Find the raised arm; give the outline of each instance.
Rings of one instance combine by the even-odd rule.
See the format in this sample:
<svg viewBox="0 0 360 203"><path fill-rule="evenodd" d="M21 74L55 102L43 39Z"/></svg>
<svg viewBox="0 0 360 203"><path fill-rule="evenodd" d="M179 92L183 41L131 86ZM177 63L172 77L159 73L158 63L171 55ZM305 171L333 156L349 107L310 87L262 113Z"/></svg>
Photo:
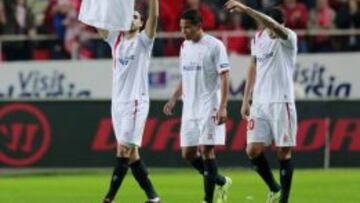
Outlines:
<svg viewBox="0 0 360 203"><path fill-rule="evenodd" d="M279 37L284 40L288 39L288 32L286 28L282 25L280 24L270 17L247 6L235 0L230 0L225 4L225 7L228 11L232 12L237 11L245 13L254 19L258 22L262 24L267 28L271 30Z"/></svg>
<svg viewBox="0 0 360 203"><path fill-rule="evenodd" d="M157 28L159 13L159 0L149 0L149 16L146 23L145 27L145 31L148 36L149 37L153 39L154 38L155 38Z"/></svg>
<svg viewBox="0 0 360 203"><path fill-rule="evenodd" d="M0 25L2 25L6 24L6 22L5 11L4 6L2 1L0 1Z"/></svg>

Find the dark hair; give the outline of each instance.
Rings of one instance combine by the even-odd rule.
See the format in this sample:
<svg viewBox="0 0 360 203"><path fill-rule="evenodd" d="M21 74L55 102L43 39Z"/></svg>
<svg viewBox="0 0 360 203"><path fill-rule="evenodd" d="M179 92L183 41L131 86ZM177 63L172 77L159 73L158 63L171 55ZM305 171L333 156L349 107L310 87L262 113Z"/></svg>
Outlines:
<svg viewBox="0 0 360 203"><path fill-rule="evenodd" d="M268 8L265 10L265 14L266 14L272 18L279 23L282 24L284 23L284 16L283 12L280 8L276 7L270 7L272 8Z"/></svg>
<svg viewBox="0 0 360 203"><path fill-rule="evenodd" d="M140 14L140 19L142 22L142 28L141 26L140 31L144 30L146 26L146 18L143 14L139 12Z"/></svg>
<svg viewBox="0 0 360 203"><path fill-rule="evenodd" d="M202 23L202 17L199 11L193 9L189 9L185 11L184 11L181 16L181 19L188 20L194 25L198 25Z"/></svg>
<svg viewBox="0 0 360 203"><path fill-rule="evenodd" d="M142 25L139 29L139 31L141 31L145 29L146 23L146 18L139 10L135 10L135 12L138 12L140 16L140 20L141 20L143 24Z"/></svg>

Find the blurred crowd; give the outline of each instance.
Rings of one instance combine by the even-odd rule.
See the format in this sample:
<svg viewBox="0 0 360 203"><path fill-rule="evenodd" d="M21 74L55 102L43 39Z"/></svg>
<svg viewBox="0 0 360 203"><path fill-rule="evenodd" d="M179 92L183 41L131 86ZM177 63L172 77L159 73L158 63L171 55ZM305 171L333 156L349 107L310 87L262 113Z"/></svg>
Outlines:
<svg viewBox="0 0 360 203"><path fill-rule="evenodd" d="M50 40L32 40L5 42L1 42L2 48L1 56L2 60L13 61L13 60L70 59L105 58L110 56L110 52L105 43L98 39L94 39L95 30L82 24L77 21L77 16L82 0L0 0L0 35L12 36L21 35L26 35L30 38L40 35L51 35L56 37ZM292 29L306 30L317 29L329 30L336 29L360 29L360 0L243 0L250 6L259 10L264 10L268 7L277 6L283 9L286 19L286 26ZM179 31L179 17L184 9L189 8L198 9L202 14L204 19L203 24L205 30L222 31L245 31L258 29L254 21L247 16L239 14L229 14L222 9L226 0L161 0L159 31L164 31L168 32ZM299 53L315 52L356 51L360 50L360 37L348 35L331 37L325 34L312 36L299 34ZM173 56L178 54L178 49L181 39L157 39L154 50L154 56ZM240 54L249 54L249 38L245 36L231 36L226 39L229 52L234 52ZM138 10L146 11L147 0L136 0Z"/></svg>

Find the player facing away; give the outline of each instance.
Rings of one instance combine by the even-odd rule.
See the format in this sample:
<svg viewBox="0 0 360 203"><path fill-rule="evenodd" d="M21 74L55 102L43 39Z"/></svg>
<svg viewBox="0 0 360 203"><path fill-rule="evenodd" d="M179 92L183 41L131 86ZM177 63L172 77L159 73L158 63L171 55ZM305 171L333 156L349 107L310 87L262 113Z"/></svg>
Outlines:
<svg viewBox="0 0 360 203"><path fill-rule="evenodd" d="M252 41L251 48L252 60L248 71L244 97L241 112L243 118L248 118L247 147L247 154L258 173L266 183L270 190L267 202L275 202L288 203L293 172L292 155L292 149L296 144L297 120L294 95L293 72L295 67L297 52L297 37L295 33L289 29L283 26L284 21L282 11L276 8L272 8L268 10L266 15L256 11L234 0L227 1L226 7L230 12L237 11L243 12L253 18L267 29L257 32ZM275 180L264 154L266 146L270 146L273 140L277 150L278 157L280 164L280 186ZM250 109L249 101L252 93L252 104Z"/></svg>
<svg viewBox="0 0 360 203"><path fill-rule="evenodd" d="M126 32L99 30L99 33L112 48L113 64L112 104L111 108L113 124L117 142L117 162L113 172L109 190L102 203L108 203L112 202L129 168L130 168L134 177L140 186L145 192L148 199L146 203L159 203L160 199L153 186L149 178L147 169L140 158L138 149L141 144L143 132L149 109L148 78L148 72L157 25L157 21L159 14L159 0L149 0L149 16L145 25L145 29L141 31L144 22L140 13L136 11L134 13L131 29ZM123 202L132 202L132 200L126 200Z"/></svg>
<svg viewBox="0 0 360 203"><path fill-rule="evenodd" d="M218 174L218 168L215 159L214 145L225 145L225 122L227 118L227 104L229 84L229 74L230 66L225 47L221 41L205 33L202 28L202 18L198 11L194 10L187 10L182 14L180 22L181 30L185 37L180 52L180 70L182 78L174 93L164 107L164 113L167 115L172 115L172 111L178 99L182 96L183 105L181 125L180 140L183 158L190 162L193 167L204 177L204 185L205 195L204 202L209 203L213 203L214 195L215 185L219 185L218 203L226 202L228 190L231 184L231 179Z"/></svg>

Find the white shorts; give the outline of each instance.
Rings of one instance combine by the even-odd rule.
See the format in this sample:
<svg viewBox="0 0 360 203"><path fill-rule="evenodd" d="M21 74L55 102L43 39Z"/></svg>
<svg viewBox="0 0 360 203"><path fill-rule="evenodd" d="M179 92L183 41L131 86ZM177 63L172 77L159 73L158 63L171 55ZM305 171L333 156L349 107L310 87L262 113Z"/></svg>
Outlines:
<svg viewBox="0 0 360 203"><path fill-rule="evenodd" d="M247 143L263 143L266 145L271 145L273 140L277 147L292 147L296 145L297 121L297 117L296 108L294 103L270 103L266 104L253 104L250 109L250 115L248 120L247 135Z"/></svg>
<svg viewBox="0 0 360 203"><path fill-rule="evenodd" d="M134 100L136 101L120 103L121 102L112 104L112 120L116 138L118 143L125 145L133 146L133 145L137 146L141 146L142 139L143 135L143 131L145 126L149 110L149 101Z"/></svg>
<svg viewBox="0 0 360 203"><path fill-rule="evenodd" d="M225 135L226 133L225 124L217 125L213 116L209 116L199 119L189 119L182 117L182 120L180 136L180 143L181 147L187 147L203 145L225 145Z"/></svg>

